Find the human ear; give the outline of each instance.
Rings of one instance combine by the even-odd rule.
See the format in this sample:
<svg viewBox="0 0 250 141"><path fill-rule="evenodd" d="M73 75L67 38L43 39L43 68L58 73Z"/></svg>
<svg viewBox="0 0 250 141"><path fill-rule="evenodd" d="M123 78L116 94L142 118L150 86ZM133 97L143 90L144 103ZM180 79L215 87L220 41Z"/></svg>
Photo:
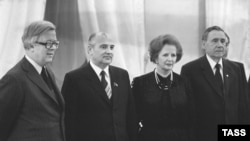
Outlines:
<svg viewBox="0 0 250 141"><path fill-rule="evenodd" d="M202 41L202 49L205 49L206 45L206 41Z"/></svg>

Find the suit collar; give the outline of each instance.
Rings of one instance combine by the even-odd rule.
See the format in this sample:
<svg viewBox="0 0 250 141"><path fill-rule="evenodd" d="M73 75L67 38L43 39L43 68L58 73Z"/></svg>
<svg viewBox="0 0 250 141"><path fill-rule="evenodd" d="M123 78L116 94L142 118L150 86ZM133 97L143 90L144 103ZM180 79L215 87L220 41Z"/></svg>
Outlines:
<svg viewBox="0 0 250 141"><path fill-rule="evenodd" d="M221 58L218 62L216 62L213 60L212 59L210 56L206 55L206 57L208 61L210 66L214 73L215 73L215 66L217 63L220 64L222 69L223 69L223 65L222 60Z"/></svg>
<svg viewBox="0 0 250 141"><path fill-rule="evenodd" d="M213 82L216 82L214 75L207 59L206 56L204 56L200 58L200 64L202 71L203 74L208 81L212 88L215 89L216 93L220 95L221 96L227 94L230 88L230 86L231 84L232 86L235 75L233 72L233 69L231 67L230 61L226 59L222 59L223 69L223 74L224 86L224 90L222 94L220 91L218 85L217 85Z"/></svg>
<svg viewBox="0 0 250 141"><path fill-rule="evenodd" d="M96 91L95 94L99 95L105 102L111 106L114 101L115 103L115 99L119 98L119 92L118 94L119 84L119 75L114 70L113 66L109 66L109 71L108 69L110 76L110 83L112 91L112 98L113 100L108 99L107 95L101 84L101 83L95 72L91 66L89 62L85 67L86 67L87 70L85 76L90 82L90 86Z"/></svg>
<svg viewBox="0 0 250 141"><path fill-rule="evenodd" d="M108 66L104 69L102 69L97 66L92 62L90 61L89 63L93 70L94 70L98 77L100 76L101 71L105 71L106 74L108 78L110 78L109 73L109 66Z"/></svg>
<svg viewBox="0 0 250 141"><path fill-rule="evenodd" d="M235 81L233 81L236 76L235 77L235 72L234 74L232 67L231 69L230 61L225 59L223 59L223 63L224 67L223 72L224 75L223 76L224 80L225 92L226 95L229 91L230 85L234 85L233 82Z"/></svg>
<svg viewBox="0 0 250 141"><path fill-rule="evenodd" d="M53 99L54 102L58 104L58 102L55 96L54 98L51 93L52 93L49 89L49 88L45 82L44 82L42 78L38 73L32 64L24 57L21 62L22 63L22 67L23 69L26 73L28 78L43 91L47 95L52 99ZM50 75L52 74L50 73L52 72L48 71ZM55 85L57 84L52 84Z"/></svg>
<svg viewBox="0 0 250 141"><path fill-rule="evenodd" d="M25 55L25 59L27 59L27 60L36 70L39 74L41 74L42 68L41 66L37 64L34 60L32 60L29 56Z"/></svg>
<svg viewBox="0 0 250 141"><path fill-rule="evenodd" d="M83 66L84 69L86 67L87 70L84 76L87 78L90 83L90 85L88 86L93 87L93 90L97 91L93 94L97 94L99 96L110 105L111 105L111 103L110 99L108 99L107 95L101 84L100 80L97 75L93 68L91 66L89 62L84 68ZM113 88L112 90L112 96L113 94ZM111 82L111 86L112 88L112 84Z"/></svg>
<svg viewBox="0 0 250 141"><path fill-rule="evenodd" d="M121 85L121 81L126 82L128 81L129 83L129 80L123 80L127 78L126 77L122 77L121 79L121 74L114 70L116 69L112 66L110 66L109 69L110 77L111 81L112 95L112 101L110 102L112 102L111 106L112 104L115 108L116 105L119 105L120 101L121 98L122 100L122 95L124 94L120 91L118 91L122 89L119 87L123 87Z"/></svg>
<svg viewBox="0 0 250 141"><path fill-rule="evenodd" d="M200 64L202 72L204 76L213 89L214 89L219 96L223 96L223 94L220 90L220 89L216 83L215 83L216 81L214 75L214 74L208 61L206 56L204 56L200 58Z"/></svg>

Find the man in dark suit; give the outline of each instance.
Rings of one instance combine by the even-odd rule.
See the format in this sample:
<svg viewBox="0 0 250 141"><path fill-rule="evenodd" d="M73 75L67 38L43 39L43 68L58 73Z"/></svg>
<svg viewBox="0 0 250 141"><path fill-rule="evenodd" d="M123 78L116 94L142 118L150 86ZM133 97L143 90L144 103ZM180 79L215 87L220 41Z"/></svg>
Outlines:
<svg viewBox="0 0 250 141"><path fill-rule="evenodd" d="M25 50L25 57L6 73L0 81L0 140L3 141L65 141L64 126L64 101L62 96L56 85L54 76L51 70L47 66L48 63L52 62L54 55L59 43L56 37L55 27L51 22L45 21L38 21L32 23L25 28L22 38Z"/></svg>
<svg viewBox="0 0 250 141"><path fill-rule="evenodd" d="M248 83L249 93L250 91L250 77L249 75ZM250 94L249 95L250 97Z"/></svg>
<svg viewBox="0 0 250 141"><path fill-rule="evenodd" d="M250 103L250 77L249 75L248 82L248 100L249 102L247 103ZM249 106L250 108L250 105Z"/></svg>
<svg viewBox="0 0 250 141"><path fill-rule="evenodd" d="M135 141L137 129L136 122L136 116L133 98L131 94L131 90L128 72L120 68L109 65L113 60L114 42L107 33L99 32L93 34L89 38L88 53L90 60L88 64L66 74L62 88L62 93L65 99L66 107L66 114L65 118L66 122L66 139L70 141Z"/></svg>
<svg viewBox="0 0 250 141"><path fill-rule="evenodd" d="M248 84L249 95L250 97L250 77L249 75Z"/></svg>
<svg viewBox="0 0 250 141"><path fill-rule="evenodd" d="M224 32L224 30L217 26L212 26L207 29L204 33L202 39L202 47L205 51L206 55L188 63L182 67L181 74L182 75L188 78L194 93L194 98L196 106L196 129L197 141L217 141L217 124L243 124L248 123L247 107L246 94L246 78L244 72L244 67L242 63L234 62L223 58L227 50L230 40L229 36Z"/></svg>

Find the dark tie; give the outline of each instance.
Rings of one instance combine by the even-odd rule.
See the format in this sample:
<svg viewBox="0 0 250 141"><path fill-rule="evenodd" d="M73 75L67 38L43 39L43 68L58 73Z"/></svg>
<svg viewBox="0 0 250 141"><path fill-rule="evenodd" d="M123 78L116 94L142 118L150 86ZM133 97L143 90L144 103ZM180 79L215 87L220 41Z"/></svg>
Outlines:
<svg viewBox="0 0 250 141"><path fill-rule="evenodd" d="M105 72L103 71L101 71L100 75L101 73L101 83L104 89L106 88L108 83L107 82L105 78Z"/></svg>
<svg viewBox="0 0 250 141"><path fill-rule="evenodd" d="M223 91L223 81L220 71L221 65L217 63L215 66L216 69L215 74L216 81L217 81L219 86L222 91Z"/></svg>
<svg viewBox="0 0 250 141"><path fill-rule="evenodd" d="M110 100L112 94L111 93L111 88L109 87L107 82L105 78L105 72L103 71L101 71L100 75L101 73L101 83L103 87L104 88L107 95Z"/></svg>
<svg viewBox="0 0 250 141"><path fill-rule="evenodd" d="M50 89L51 90L53 90L52 83L50 79L47 71L45 67L42 67L42 70L41 75L43 79L46 83Z"/></svg>

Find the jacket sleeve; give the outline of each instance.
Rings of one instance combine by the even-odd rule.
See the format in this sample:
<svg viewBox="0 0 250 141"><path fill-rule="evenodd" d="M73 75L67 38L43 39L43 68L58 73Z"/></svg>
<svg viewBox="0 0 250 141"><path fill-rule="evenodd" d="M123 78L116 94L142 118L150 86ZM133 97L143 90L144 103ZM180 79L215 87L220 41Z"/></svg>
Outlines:
<svg viewBox="0 0 250 141"><path fill-rule="evenodd" d="M189 140L195 140L195 126L194 126L196 121L195 110L195 106L193 93L189 82L185 77L184 81L185 79L185 87L188 98L188 122L189 120L188 124L189 128L188 129L189 136Z"/></svg>
<svg viewBox="0 0 250 141"><path fill-rule="evenodd" d="M73 140L77 140L77 138L75 128L77 128L76 118L77 110L77 91L74 84L72 79L71 78L68 74L66 74L64 80L61 91L65 101L65 128L66 140L70 140L69 141Z"/></svg>
<svg viewBox="0 0 250 141"><path fill-rule="evenodd" d="M127 121L127 127L129 135L130 141L136 141L137 139L137 119L135 105L134 101L134 97L133 97L131 88L130 83L129 77L128 73L126 73L127 83L129 84L127 84L129 91L128 100L128 104Z"/></svg>
<svg viewBox="0 0 250 141"><path fill-rule="evenodd" d="M240 107L239 111L239 115L240 121L242 124L249 124L250 122L250 110L249 97L247 85L247 81L245 73L244 66L242 63L237 63L240 69L239 75L240 79L239 83L240 89L239 95L240 99L239 104L240 104L239 109Z"/></svg>
<svg viewBox="0 0 250 141"><path fill-rule="evenodd" d="M20 113L22 105L23 99L23 95L22 91L21 86L15 77L10 75L5 75L0 81L0 140L3 141L7 141L11 131Z"/></svg>

